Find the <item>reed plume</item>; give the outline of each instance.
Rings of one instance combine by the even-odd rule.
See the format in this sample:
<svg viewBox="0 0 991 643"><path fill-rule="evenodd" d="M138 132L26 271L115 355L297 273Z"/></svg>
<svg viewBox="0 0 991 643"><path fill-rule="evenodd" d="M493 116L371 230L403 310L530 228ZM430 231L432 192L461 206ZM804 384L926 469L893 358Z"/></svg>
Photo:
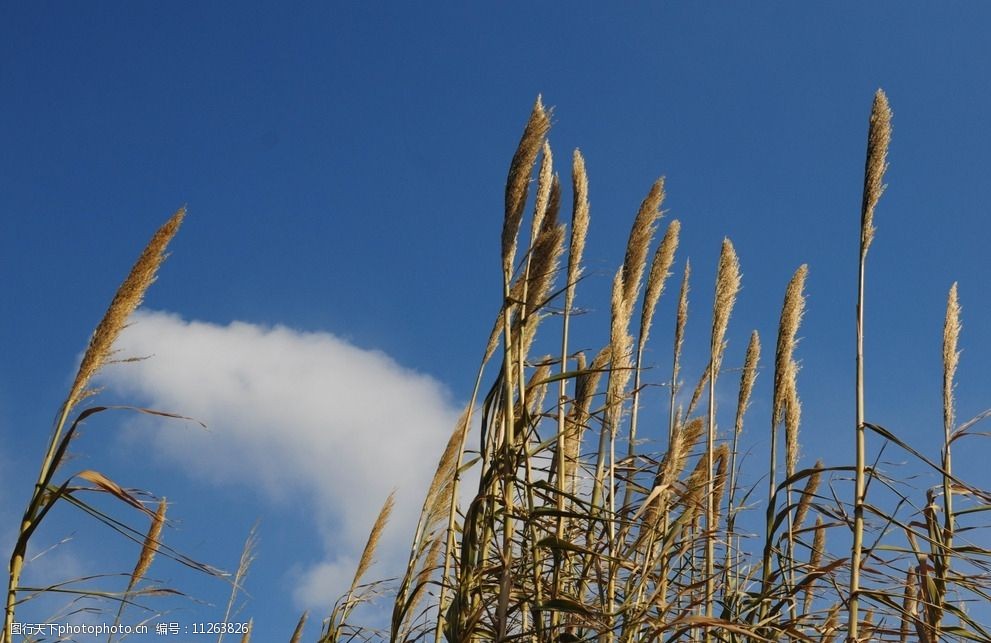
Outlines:
<svg viewBox="0 0 991 643"><path fill-rule="evenodd" d="M796 343L796 335L804 313L805 305L804 287L808 270L806 265L802 265L795 272L787 287L779 323L775 362L772 418L775 426L780 424L784 419L789 393L795 378L793 354Z"/></svg>
<svg viewBox="0 0 991 643"><path fill-rule="evenodd" d="M660 207L664 199L664 177L655 182L641 204L629 236L622 272L622 281L623 285L622 300L626 310L626 317L631 316L640 288L650 244L656 230L656 222L661 217Z"/></svg>
<svg viewBox="0 0 991 643"><path fill-rule="evenodd" d="M954 282L949 292L943 334L943 409L945 437L948 445L950 438L950 434L953 430L955 421L954 396L954 380L960 356L958 345L959 336L962 326L960 320L961 309L958 299L958 285Z"/></svg>
<svg viewBox="0 0 991 643"><path fill-rule="evenodd" d="M157 509L151 521L150 526L143 543L139 558L131 575L126 593L129 593L146 574L160 545L160 539L165 520L167 505L166 499L163 497L160 501Z"/></svg>
<svg viewBox="0 0 991 643"><path fill-rule="evenodd" d="M761 346L758 332L754 330L749 341L745 357L738 396L737 410L734 425L734 436L739 436L743 428L744 416L749 406L757 371L757 366L759 362Z"/></svg>
<svg viewBox="0 0 991 643"><path fill-rule="evenodd" d="M813 531L813 538L808 566L809 572L811 574L816 572L820 566L825 552L825 541L826 529L823 521L821 517L817 517ZM815 580L810 580L806 586L803 604L803 613L808 614L815 596L814 586Z"/></svg>
<svg viewBox="0 0 991 643"><path fill-rule="evenodd" d="M538 96L510 166L507 179L505 194L505 211L501 247L503 270L505 274L510 274L515 257L518 234L526 202L530 177L537 155L543 144L550 127L550 118L542 103L541 97Z"/></svg>
<svg viewBox="0 0 991 643"><path fill-rule="evenodd" d="M710 373L710 383L715 380L721 363L724 351L724 339L728 324L740 287L741 279L739 261L731 241L727 238L723 241L716 281L716 287L713 310L713 319L711 341L712 350L711 359L713 366Z"/></svg>
<svg viewBox="0 0 991 643"><path fill-rule="evenodd" d="M308 618L308 611L304 611L297 623L292 635L289 643L299 643L302 637L306 622Z"/></svg>
<svg viewBox="0 0 991 643"><path fill-rule="evenodd" d="M641 347L646 344L657 304L664 290L679 242L680 224L679 220L672 220L668 227L662 240L655 253L647 280L643 308L641 313L640 334L638 342Z"/></svg>
<svg viewBox="0 0 991 643"><path fill-rule="evenodd" d="M388 522L395 505L395 489L388 496L377 517L369 534L350 587L349 594L353 593L371 565L383 531Z"/></svg>
<svg viewBox="0 0 991 643"><path fill-rule="evenodd" d="M875 208L885 188L883 181L888 165L887 156L891 135L891 121L892 113L885 93L879 88L875 95L870 118L863 194L861 232L861 254L866 255L875 233L874 218Z"/></svg>
<svg viewBox="0 0 991 643"><path fill-rule="evenodd" d="M551 188L554 180L553 169L553 154L549 144L545 138L542 148L540 168L538 174L538 187L531 224L531 243L535 240L542 227L543 219L547 212L551 194Z"/></svg>
<svg viewBox="0 0 991 643"><path fill-rule="evenodd" d="M590 217L589 213L590 207L588 199L588 182L584 159L579 150L576 149L573 154L572 171L573 197L573 211L566 288L566 302L568 309L573 301L576 286L581 274L581 262L587 237Z"/></svg>
<svg viewBox="0 0 991 643"><path fill-rule="evenodd" d="M814 500L821 481L822 470L824 466L823 462L820 458L815 464L812 471L808 477L796 510L794 523L797 528L801 528Z"/></svg>
<svg viewBox="0 0 991 643"><path fill-rule="evenodd" d="M799 456L799 429L801 414L801 403L797 391L797 385L795 378L798 368L793 361L788 371L787 392L785 406L784 420L785 428L786 478L789 478L795 474Z"/></svg>
<svg viewBox="0 0 991 643"><path fill-rule="evenodd" d="M167 256L166 249L178 230L185 216L185 208L181 208L157 230L134 265L129 275L118 289L103 318L94 330L64 405L66 409L71 409L85 394L86 387L92 378L107 362L112 352L112 347L129 318L141 303L147 290L156 279L157 271Z"/></svg>

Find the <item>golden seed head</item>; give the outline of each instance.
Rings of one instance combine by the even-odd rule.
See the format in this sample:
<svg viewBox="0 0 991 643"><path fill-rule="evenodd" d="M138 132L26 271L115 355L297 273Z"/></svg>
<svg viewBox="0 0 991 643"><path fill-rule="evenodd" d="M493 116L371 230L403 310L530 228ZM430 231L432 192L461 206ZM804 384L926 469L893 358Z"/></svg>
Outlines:
<svg viewBox="0 0 991 643"><path fill-rule="evenodd" d="M826 529L823 521L821 517L817 517L815 525L811 552L808 566L809 564L810 573L816 571L821 564L825 550L825 537ZM808 613L815 595L814 590L814 583L811 582L806 586L803 612Z"/></svg>
<svg viewBox="0 0 991 643"><path fill-rule="evenodd" d="M632 309L627 306L624 297L624 272L622 268L615 275L613 284L610 347L610 368L606 396L606 426L615 436L620 420L625 390L631 376L631 358L630 353L632 342L628 329L630 316Z"/></svg>
<svg viewBox="0 0 991 643"><path fill-rule="evenodd" d="M533 251L530 267L529 281L526 291L526 316L530 315L543 307L555 281L564 247L564 240L566 232L564 224L556 224L551 227L543 229L537 238Z"/></svg>
<svg viewBox="0 0 991 643"><path fill-rule="evenodd" d="M131 575L128 588L128 592L145 576L161 543L161 533L164 525L167 506L164 496L160 501L156 512L153 517L141 549L138 561Z"/></svg>
<svg viewBox="0 0 991 643"><path fill-rule="evenodd" d="M102 320L97 326L91 338L65 403L66 409L71 409L75 404L86 396L86 388L90 380L105 364L111 354L113 345L131 315L141 303L148 288L155 280L157 272L167 255L166 248L178 230L185 216L185 208L181 208L158 229L135 263L130 273L118 289Z"/></svg>
<svg viewBox="0 0 991 643"><path fill-rule="evenodd" d="M375 522L371 530L357 567L351 586L352 593L358 585L373 562L374 555L384 529L387 524L393 510L395 502L395 490L390 493L381 509Z"/></svg>
<svg viewBox="0 0 991 643"><path fill-rule="evenodd" d="M549 144L545 138L542 148L542 158L538 178L538 188L531 225L531 242L535 241L541 228L544 217L547 212L550 199L551 186L554 179L553 172L553 155Z"/></svg>
<svg viewBox="0 0 991 643"><path fill-rule="evenodd" d="M659 208L664 198L664 181L663 176L653 184L648 194L642 202L630 233L622 273L624 290L622 298L630 317L638 295L645 267L650 244L656 229L656 223L661 215Z"/></svg>
<svg viewBox="0 0 991 643"><path fill-rule="evenodd" d="M686 260L679 296L674 337L674 361L672 377L672 386L676 386L678 380L680 356L684 339L685 328L687 323L689 284L691 269L690 260Z"/></svg>
<svg viewBox="0 0 991 643"><path fill-rule="evenodd" d="M508 174L505 195L505 214L502 235L502 258L504 272L508 274L511 270L515 258L517 239L526 201L531 172L538 153L550 128L549 114L544 108L540 97L538 96L517 149L512 160Z"/></svg>
<svg viewBox="0 0 991 643"><path fill-rule="evenodd" d="M640 348L646 344L657 304L662 295L679 242L680 224L679 220L673 220L669 225L662 240L655 253L647 281L641 318L641 325L640 336L638 340Z"/></svg>
<svg viewBox="0 0 991 643"><path fill-rule="evenodd" d="M958 299L957 283L953 283L949 292L947 304L943 335L943 386L944 426L947 436L953 430L955 421L954 396L954 379L959 360L960 352L958 348L959 335L962 327L960 319L961 308Z"/></svg>
<svg viewBox="0 0 991 643"><path fill-rule="evenodd" d="M740 286L741 279L739 263L735 250L731 241L727 238L723 242L717 274L713 313L713 320L711 344L713 369L709 376L717 377L724 350L724 339L728 324Z"/></svg>
<svg viewBox="0 0 991 643"><path fill-rule="evenodd" d="M786 467L786 477L790 477L795 473L799 456L799 442L798 438L801 413L801 404L797 391L796 375L798 367L793 360L788 370L786 399L785 404L785 419Z"/></svg>
<svg viewBox="0 0 991 643"><path fill-rule="evenodd" d="M875 207L885 187L883 183L885 173L888 167L887 156L891 135L891 121L892 113L885 94L879 88L875 95L870 118L862 207L861 254L865 255L874 237L875 229L873 221Z"/></svg>
<svg viewBox="0 0 991 643"><path fill-rule="evenodd" d="M572 170L573 202L572 224L568 266L566 297L566 307L570 307L573 300L576 286L581 273L581 262L587 236L589 221L588 184L584 160L579 150L575 149L573 157Z"/></svg>
<svg viewBox="0 0 991 643"><path fill-rule="evenodd" d="M795 517L794 524L796 528L801 528L817 492L820 483L823 464L821 459L815 463L813 471L808 477L799 502Z"/></svg>
<svg viewBox="0 0 991 643"><path fill-rule="evenodd" d="M306 622L308 618L308 611L304 611L299 620L294 631L290 640L290 643L298 643L301 639L302 635Z"/></svg>
<svg viewBox="0 0 991 643"><path fill-rule="evenodd" d="M804 286L807 274L807 265L802 265L795 272L787 287L779 323L776 350L772 417L775 427L783 421L789 380L795 376L793 366L793 354L796 343L796 336L805 308Z"/></svg>
<svg viewBox="0 0 991 643"><path fill-rule="evenodd" d="M712 365L711 361L706 367L693 392L688 406L687 413L689 415L693 413L699 401L711 374L711 369Z"/></svg>
<svg viewBox="0 0 991 643"><path fill-rule="evenodd" d="M746 354L742 373L738 399L738 404L734 427L735 435L739 436L742 431L744 416L749 405L752 392L757 373L757 367L760 357L760 342L758 333L755 329L751 335Z"/></svg>

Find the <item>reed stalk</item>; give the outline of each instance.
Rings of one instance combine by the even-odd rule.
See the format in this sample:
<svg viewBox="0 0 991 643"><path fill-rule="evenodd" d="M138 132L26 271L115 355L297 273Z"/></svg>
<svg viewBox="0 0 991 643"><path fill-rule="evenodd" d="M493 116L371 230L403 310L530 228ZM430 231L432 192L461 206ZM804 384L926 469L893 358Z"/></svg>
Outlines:
<svg viewBox="0 0 991 643"><path fill-rule="evenodd" d="M856 351L855 458L854 517L848 609L848 640L855 642L859 640L860 585L863 550L866 467L865 408L864 385L864 313L866 256L875 234L874 217L875 208L884 188L883 180L887 167L887 155L891 134L891 112L885 93L879 89L875 95L870 118L861 213L861 231L858 273L856 319Z"/></svg>

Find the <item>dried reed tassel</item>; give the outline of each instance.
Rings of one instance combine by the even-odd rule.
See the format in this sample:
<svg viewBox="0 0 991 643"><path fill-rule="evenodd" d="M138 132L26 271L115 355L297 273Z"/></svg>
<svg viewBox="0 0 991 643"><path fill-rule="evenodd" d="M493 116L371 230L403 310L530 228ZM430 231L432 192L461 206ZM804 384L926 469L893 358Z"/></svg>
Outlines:
<svg viewBox="0 0 991 643"><path fill-rule="evenodd" d="M688 406L684 413L683 417L685 418L693 414L703 394L707 387L711 373L711 361L706 366L691 395Z"/></svg>
<svg viewBox="0 0 991 643"><path fill-rule="evenodd" d="M589 222L588 182L584 159L577 148L573 154L572 173L573 195L573 213L567 277L566 303L569 307L573 300L576 284L581 275L581 262L587 237Z"/></svg>
<svg viewBox="0 0 991 643"><path fill-rule="evenodd" d="M710 381L715 380L719 369L724 352L724 339L728 324L740 287L741 278L739 263L735 250L731 241L727 238L723 242L719 265L717 272L715 297L713 309L713 320L711 341L713 366Z"/></svg>
<svg viewBox="0 0 991 643"><path fill-rule="evenodd" d="M158 229L134 265L129 275L118 289L103 318L93 333L64 406L68 411L85 395L86 385L108 360L114 343L131 315L141 303L148 288L155 280L159 268L167 256L166 251L168 245L178 230L185 216L185 208L180 208L169 220Z"/></svg>
<svg viewBox="0 0 991 643"><path fill-rule="evenodd" d="M793 357L797 332L805 311L804 287L808 270L805 264L797 269L787 287L779 323L775 360L773 403L773 425L778 425L783 421L789 392L789 383L795 379Z"/></svg>
<svg viewBox="0 0 991 643"><path fill-rule="evenodd" d="M679 242L680 224L679 220L672 220L667 229L663 238L654 255L647 281L641 318L639 343L641 347L646 345L657 304L663 293L667 279L670 275L670 271Z"/></svg>
<svg viewBox="0 0 991 643"><path fill-rule="evenodd" d="M145 538L136 566L132 572L126 594L128 594L145 575L149 569L160 544L160 538L165 519L167 504L164 496L160 501Z"/></svg>
<svg viewBox="0 0 991 643"><path fill-rule="evenodd" d="M813 539L808 566L810 574L816 573L821 564L825 551L825 526L821 517L817 517L814 529ZM814 598L814 581L810 581L806 586L803 604L803 613L808 614Z"/></svg>
<svg viewBox="0 0 991 643"><path fill-rule="evenodd" d="M389 520L395 504L395 490L390 493L382 507L373 525L362 553L348 593L350 598L372 563L382 533Z"/></svg>
<svg viewBox="0 0 991 643"><path fill-rule="evenodd" d="M962 327L960 320L960 314L961 308L958 301L958 290L957 283L953 283L949 292L943 334L943 394L944 426L947 442L954 427L954 379L959 360L960 352L958 348L959 335Z"/></svg>
<svg viewBox="0 0 991 643"><path fill-rule="evenodd" d="M128 603L131 594L135 587L146 574L160 545L161 532L164 525L167 506L166 500L163 496L159 502L158 507L152 518L147 532L136 564L129 578L129 582L120 602L114 622L114 626L119 624L125 607Z"/></svg>
<svg viewBox="0 0 991 643"><path fill-rule="evenodd" d="M745 413L749 407L754 384L756 379L758 365L760 357L761 346L758 332L754 330L749 341L745 357L738 396L738 402L734 425L734 435L739 436L742 432Z"/></svg>
<svg viewBox="0 0 991 643"><path fill-rule="evenodd" d="M553 169L553 154L549 144L545 138L542 148L542 157L538 177L538 188L531 225L531 242L535 241L542 226L543 220L547 212L551 194L551 188L554 180Z"/></svg>
<svg viewBox="0 0 991 643"><path fill-rule="evenodd" d="M627 318L631 316L640 288L650 244L656 230L656 222L661 217L660 207L664 199L664 181L663 176L655 182L641 204L629 236L622 272L623 290L622 297Z"/></svg>
<svg viewBox="0 0 991 643"><path fill-rule="evenodd" d="M308 611L304 611L301 616L295 628L289 643L299 643L302 637L302 635L306 622L308 618Z"/></svg>
<svg viewBox="0 0 991 643"><path fill-rule="evenodd" d="M877 203L885 188L883 181L888 165L886 158L891 136L891 121L892 113L885 94L880 88L875 95L870 120L862 206L861 241L861 254L866 255L875 233L874 212Z"/></svg>
<svg viewBox="0 0 991 643"><path fill-rule="evenodd" d="M824 465L822 459L816 461L812 472L808 477L796 510L795 517L795 527L800 529L804 523L816 494L821 480L822 469Z"/></svg>
<svg viewBox="0 0 991 643"><path fill-rule="evenodd" d="M799 456L799 429L801 414L801 404L797 391L796 374L798 370L797 364L793 362L788 370L787 394L786 398L785 425L786 478L789 478L795 474Z"/></svg>
<svg viewBox="0 0 991 643"><path fill-rule="evenodd" d="M550 127L550 118L538 96L509 169L505 194L505 215L502 233L502 261L504 274L510 274L515 257L518 234L525 206L531 173L537 155L543 144Z"/></svg>
<svg viewBox="0 0 991 643"><path fill-rule="evenodd" d="M718 529L718 525L720 518L721 504L726 488L727 471L729 464L729 447L726 443L722 443L717 447L715 455L715 470L713 500L713 505L714 517L713 521L714 529Z"/></svg>
<svg viewBox="0 0 991 643"><path fill-rule="evenodd" d="M679 295L675 322L671 378L670 383L668 437L670 441L680 416L683 423L690 413L682 417L679 407L676 411L676 403L677 395L680 389L679 377L681 368L680 361L684 338L685 327L687 323L689 283L691 269L690 260L686 259Z"/></svg>

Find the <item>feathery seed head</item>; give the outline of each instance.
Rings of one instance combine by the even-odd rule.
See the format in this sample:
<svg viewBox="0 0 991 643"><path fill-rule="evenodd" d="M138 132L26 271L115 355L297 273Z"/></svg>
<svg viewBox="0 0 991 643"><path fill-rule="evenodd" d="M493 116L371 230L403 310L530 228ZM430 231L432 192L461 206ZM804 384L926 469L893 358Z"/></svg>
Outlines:
<svg viewBox="0 0 991 643"><path fill-rule="evenodd" d="M710 376L717 376L724 348L724 339L728 324L740 286L741 279L739 263L735 250L731 241L727 238L724 239L717 273L713 315L712 335L711 339L713 370Z"/></svg>
<svg viewBox="0 0 991 643"><path fill-rule="evenodd" d="M289 643L297 643L301 640L303 631L308 617L308 611L304 611L299 620L295 628Z"/></svg>
<svg viewBox="0 0 991 643"><path fill-rule="evenodd" d="M794 523L796 528L801 528L807 515L820 483L823 465L821 458L815 464L812 472L807 479L806 484L801 497L796 511Z"/></svg>
<svg viewBox="0 0 991 643"><path fill-rule="evenodd" d="M684 339L685 328L687 323L689 284L690 275L691 271L690 260L686 260L679 296L679 301L676 316L676 322L674 336L674 361L672 379L672 386L677 385L678 375L680 367L680 356Z"/></svg>
<svg viewBox="0 0 991 643"><path fill-rule="evenodd" d="M672 220L653 258L647 281L641 318L641 328L638 342L641 347L646 344L656 307L664 289L679 241L680 225L679 220Z"/></svg>
<svg viewBox="0 0 991 643"><path fill-rule="evenodd" d="M886 159L891 136L891 121L892 113L885 94L879 88L875 95L870 118L862 207L861 244L861 254L865 255L874 237L875 229L873 221L875 207L885 187L883 181L888 164Z"/></svg>
<svg viewBox="0 0 991 643"><path fill-rule="evenodd" d="M545 138L542 148L542 158L538 178L538 187L531 227L531 243L535 241L542 225L543 219L547 211L550 198L551 186L554 179L553 172L553 155L549 144Z"/></svg>
<svg viewBox="0 0 991 643"><path fill-rule="evenodd" d="M569 253L566 296L566 307L570 308L578 279L581 273L581 261L588 231L589 219L588 184L584 160L579 150L575 149L573 156L572 171L573 195L573 207L571 237Z"/></svg>
<svg viewBox="0 0 991 643"><path fill-rule="evenodd" d="M627 316L631 315L640 287L650 244L656 229L656 222L661 217L660 206L664 198L664 178L660 177L652 186L648 194L642 202L630 233L622 272L624 288L622 297L624 304L629 310Z"/></svg>
<svg viewBox="0 0 991 643"><path fill-rule="evenodd" d="M356 589L364 575L372 564L375 552L384 529L387 524L393 510L395 502L395 489L389 495L384 503L372 528L361 556L351 586L351 593Z"/></svg>
<svg viewBox="0 0 991 643"><path fill-rule="evenodd" d="M616 274L613 281L610 350L610 369L608 378L606 404L606 425L613 434L617 431L622 411L623 395L631 375L631 362L630 349L633 342L628 330L631 308L627 306L624 297L624 271L621 267Z"/></svg>
<svg viewBox="0 0 991 643"><path fill-rule="evenodd" d="M531 172L538 153L550 128L550 120L548 112L544 109L540 96L538 96L509 169L505 194L505 215L502 233L502 259L504 273L510 274L515 257L517 240L526 201Z"/></svg>
<svg viewBox="0 0 991 643"><path fill-rule="evenodd" d="M797 391L796 375L799 367L792 361L788 374L786 385L785 414L786 476L790 477L795 473L799 455L799 443L798 439L801 414L801 404Z"/></svg>
<svg viewBox="0 0 991 643"><path fill-rule="evenodd" d="M101 369L111 354L113 345L131 315L141 303L149 286L155 281L158 269L165 259L167 246L178 230L185 216L185 208L181 208L158 229L132 268L131 272L118 289L103 318L93 333L65 403L65 408L70 409L81 399L86 396L86 387L93 376Z"/></svg>
<svg viewBox="0 0 991 643"><path fill-rule="evenodd" d="M165 519L167 504L164 496L160 501L156 512L153 517L141 550L138 561L131 575L128 588L128 592L143 578L149 569L160 544L160 538Z"/></svg>
<svg viewBox="0 0 991 643"><path fill-rule="evenodd" d="M776 350L772 418L775 427L783 421L788 387L788 379L794 378L793 365L793 354L796 342L796 336L805 308L804 286L807 274L807 265L802 265L795 272L787 287L779 323Z"/></svg>
<svg viewBox="0 0 991 643"><path fill-rule="evenodd" d="M944 426L947 436L952 432L955 419L954 398L953 392L954 386L954 379L960 355L958 348L959 335L962 327L960 316L961 309L958 299L957 283L955 281L949 292L943 334L943 386Z"/></svg>
<svg viewBox="0 0 991 643"><path fill-rule="evenodd" d="M760 357L760 342L758 333L755 329L751 335L746 354L741 379L735 423L735 435L739 436L742 431L744 415L749 405L753 387L757 373L757 367Z"/></svg>

